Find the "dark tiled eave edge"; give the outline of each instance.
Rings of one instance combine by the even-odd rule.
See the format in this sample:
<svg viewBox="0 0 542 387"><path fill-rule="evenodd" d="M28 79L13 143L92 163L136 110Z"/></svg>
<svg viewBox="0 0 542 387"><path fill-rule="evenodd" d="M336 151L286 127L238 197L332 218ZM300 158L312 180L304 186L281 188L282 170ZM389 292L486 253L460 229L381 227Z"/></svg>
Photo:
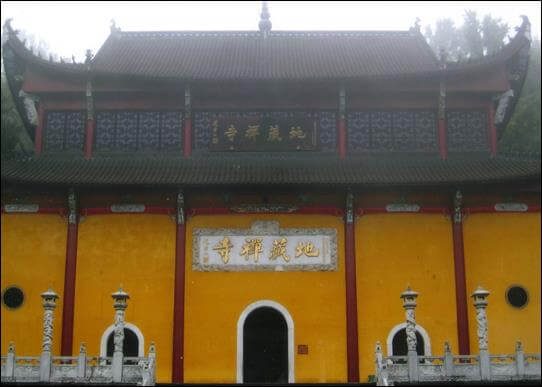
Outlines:
<svg viewBox="0 0 542 387"><path fill-rule="evenodd" d="M393 160L371 160L351 159L343 161L334 159L320 161L289 158L251 158L232 157L211 159L152 158L144 159L108 158L90 160L62 160L50 158L22 161L3 161L1 169L2 183L18 184L94 186L143 185L170 186L180 185L193 186L236 185L360 185L376 186L480 184L501 183L524 181L540 181L540 159L530 160L504 159L431 161Z"/></svg>

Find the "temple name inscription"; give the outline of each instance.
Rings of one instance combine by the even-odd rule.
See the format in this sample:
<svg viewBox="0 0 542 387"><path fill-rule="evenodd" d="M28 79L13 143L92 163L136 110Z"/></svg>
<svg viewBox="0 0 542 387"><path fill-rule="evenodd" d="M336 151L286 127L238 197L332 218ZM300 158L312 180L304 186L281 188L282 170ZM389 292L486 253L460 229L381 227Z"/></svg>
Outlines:
<svg viewBox="0 0 542 387"><path fill-rule="evenodd" d="M193 270L200 271L300 271L306 270L319 271L337 270L337 263L336 230L332 228L304 229L293 228L279 229L278 222L270 221L255 221L250 229L194 229Z"/></svg>

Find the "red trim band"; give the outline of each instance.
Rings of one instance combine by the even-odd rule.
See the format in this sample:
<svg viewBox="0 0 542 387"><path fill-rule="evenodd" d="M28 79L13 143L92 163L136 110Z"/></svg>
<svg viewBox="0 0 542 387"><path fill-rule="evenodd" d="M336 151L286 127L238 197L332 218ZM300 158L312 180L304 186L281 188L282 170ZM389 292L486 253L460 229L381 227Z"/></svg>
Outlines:
<svg viewBox="0 0 542 387"><path fill-rule="evenodd" d="M93 146L94 132L94 120L92 119L88 119L86 124L85 133L85 157L86 159L90 159L92 155Z"/></svg>
<svg viewBox="0 0 542 387"><path fill-rule="evenodd" d="M35 133L35 139L34 143L35 147L35 152L38 157L41 154L42 150L42 143L43 129L45 117L44 116L44 110L43 103L39 103L38 112L38 125L36 126Z"/></svg>
<svg viewBox="0 0 542 387"><path fill-rule="evenodd" d="M527 213L537 212L541 212L541 206L537 205L528 205L526 211L519 211L521 210L513 211L506 211L496 210L494 205L492 206L487 206L467 207L463 208L463 214L486 213L522 213L529 212Z"/></svg>
<svg viewBox="0 0 542 387"><path fill-rule="evenodd" d="M192 208L187 210L187 216L206 215L240 215L269 214L278 215L282 214L305 215L311 214L312 215L323 215L344 216L344 210L337 207L302 207L290 212L276 212L272 213L251 211L241 212L234 211L228 207L218 207L216 208Z"/></svg>
<svg viewBox="0 0 542 387"><path fill-rule="evenodd" d="M445 207L437 207L421 206L418 211L389 211L384 207L375 207L357 208L355 211L356 215L377 214L407 214L428 213L436 213L436 214L440 213L446 215L450 213L449 209Z"/></svg>

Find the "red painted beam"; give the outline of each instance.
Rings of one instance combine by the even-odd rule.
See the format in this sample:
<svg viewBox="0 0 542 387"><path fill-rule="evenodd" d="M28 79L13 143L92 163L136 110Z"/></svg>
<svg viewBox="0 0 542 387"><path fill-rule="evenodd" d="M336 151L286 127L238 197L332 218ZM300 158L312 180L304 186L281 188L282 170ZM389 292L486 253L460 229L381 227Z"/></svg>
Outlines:
<svg viewBox="0 0 542 387"><path fill-rule="evenodd" d="M34 141L36 157L40 155L42 151L42 142L43 130L45 119L44 115L45 113L43 105L40 101L38 109L38 123L35 130L35 141Z"/></svg>
<svg viewBox="0 0 542 387"><path fill-rule="evenodd" d="M167 215L172 214L176 210L173 208L165 207L149 206L145 206L144 211L142 212L113 212L110 206L106 207L102 207L84 208L81 211L81 215L85 216L92 215L118 214L160 214Z"/></svg>
<svg viewBox="0 0 542 387"><path fill-rule="evenodd" d="M355 213L360 216L366 214L407 214L426 213L445 214L449 214L449 209L445 207L439 207L421 206L419 210L414 212L406 211L389 211L384 207L372 207L358 208Z"/></svg>
<svg viewBox="0 0 542 387"><path fill-rule="evenodd" d="M210 208L205 207L203 208L192 208L187 211L187 216L206 215L231 215L264 214L269 214L264 212L255 212L251 211L243 212L237 212L228 207L222 207ZM345 213L341 208L335 207L302 207L290 212L284 212L284 214L299 215L326 215L341 216ZM275 214L282 214L280 213L272 213Z"/></svg>
<svg viewBox="0 0 542 387"><path fill-rule="evenodd" d="M528 205L526 211L500 211L496 210L494 205L492 206L484 206L470 207L466 207L463 209L463 213L467 214L482 213L511 213L534 212L540 212L541 210L541 206L537 205Z"/></svg>
<svg viewBox="0 0 542 387"><path fill-rule="evenodd" d="M447 149L446 128L446 124L444 119L439 119L437 123L438 127L439 150L441 158L445 160L447 157Z"/></svg>
<svg viewBox="0 0 542 387"><path fill-rule="evenodd" d="M351 194L347 194L347 203L345 225L345 271L346 293L346 311L347 333L347 379L349 383L359 383L359 363L358 340L357 300L356 275L355 248L355 233L354 216L353 199Z"/></svg>
<svg viewBox="0 0 542 387"><path fill-rule="evenodd" d="M192 128L192 122L191 118L189 118L185 117L184 122L184 157L188 158L191 157L192 149L192 142L191 138Z"/></svg>
<svg viewBox="0 0 542 387"><path fill-rule="evenodd" d="M85 147L84 154L85 152L85 157L88 161L92 156L93 143L94 135L94 119L87 119L86 123L85 134Z"/></svg>
<svg viewBox="0 0 542 387"><path fill-rule="evenodd" d="M185 233L184 208L184 197L179 193L178 202L180 207L177 213L176 241L175 254L174 306L173 327L172 375L172 383L183 383L184 379L184 308L185 286Z"/></svg>
<svg viewBox="0 0 542 387"><path fill-rule="evenodd" d="M490 152L492 157L495 157L497 152L497 136L495 122L494 123L495 112L493 107L493 103L490 103L488 107L488 131L490 148Z"/></svg>

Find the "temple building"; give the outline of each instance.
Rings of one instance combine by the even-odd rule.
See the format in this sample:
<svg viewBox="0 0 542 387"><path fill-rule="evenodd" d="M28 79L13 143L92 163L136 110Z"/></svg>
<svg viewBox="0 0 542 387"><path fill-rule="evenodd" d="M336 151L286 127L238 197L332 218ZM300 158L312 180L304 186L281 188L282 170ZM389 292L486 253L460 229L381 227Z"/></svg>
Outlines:
<svg viewBox="0 0 542 387"><path fill-rule="evenodd" d="M375 343L386 356L424 355L444 356L446 348L461 356L514 353L517 339L537 363L540 380L541 308L540 156L502 154L497 146L517 103L527 71L531 39L529 21L525 16L510 41L494 55L456 63L435 55L416 26L406 31L274 31L265 5L256 31L123 31L113 23L109 37L95 54L88 51L85 63L56 62L31 52L8 21L4 26L3 57L7 81L34 147L33 156L2 161L1 269L1 353L4 360L13 341L19 356L38 356L42 350L42 293L50 287L57 294L51 352L53 356L77 356L83 341L89 354L110 359L117 350L111 293L126 301L125 311L123 356L142 357L154 341L157 383L328 382L375 382L380 374L375 369Z"/></svg>

